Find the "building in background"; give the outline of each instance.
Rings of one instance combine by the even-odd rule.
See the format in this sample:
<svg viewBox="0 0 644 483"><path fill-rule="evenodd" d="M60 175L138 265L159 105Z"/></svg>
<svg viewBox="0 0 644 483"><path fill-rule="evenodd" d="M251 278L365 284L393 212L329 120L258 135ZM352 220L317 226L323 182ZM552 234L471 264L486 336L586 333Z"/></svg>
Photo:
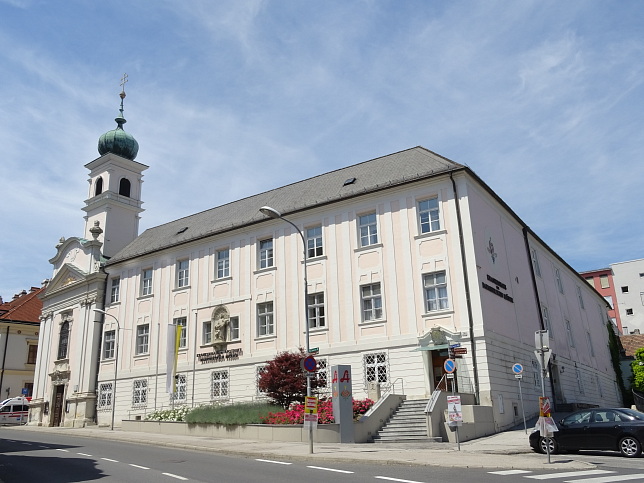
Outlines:
<svg viewBox="0 0 644 483"><path fill-rule="evenodd" d="M20 294L15 295L10 302L0 303L0 352L1 362L0 379L0 400L23 395L32 396L35 369L38 351L38 341L42 303L39 297L45 289L46 283L41 287L31 287L30 291L23 290Z"/></svg>
<svg viewBox="0 0 644 483"><path fill-rule="evenodd" d="M48 348L39 359L29 424L77 426L88 424L110 425L111 420L144 418L148 412L173 406L233 402L263 398L255 383L265 363L281 351L294 351L308 344L318 350L320 386L330 381L326 370L336 364L352 365L354 398L360 399L380 391L402 392L410 399L426 399L443 384L444 362L457 347L457 387L500 430L519 423L521 406L513 365L523 364L523 395L527 415L537 414L541 390L540 367L535 355L535 331L548 329L552 354L545 388L556 408L578 404L621 405L607 342L608 321L606 301L523 222L497 194L470 169L419 146L377 158L239 200L149 229L137 237L143 165L134 160L139 144L122 130L122 112L116 129L100 137L98 158L88 164L90 184L84 237L61 240L53 259L54 275L45 295L40 343ZM185 329L178 345L177 375L172 394L167 394L168 336L178 325ZM268 205L285 219L270 219L259 210Z"/></svg>
<svg viewBox="0 0 644 483"><path fill-rule="evenodd" d="M613 279L613 271L609 268L603 268L589 271L581 272L581 276L603 296L609 305L608 315L617 328L619 334L624 334L620 314L617 308L617 296L615 287L615 283Z"/></svg>
<svg viewBox="0 0 644 483"><path fill-rule="evenodd" d="M644 259L612 263L610 266L613 273L613 277L617 301L615 308L621 321L624 334L639 334L644 333Z"/></svg>

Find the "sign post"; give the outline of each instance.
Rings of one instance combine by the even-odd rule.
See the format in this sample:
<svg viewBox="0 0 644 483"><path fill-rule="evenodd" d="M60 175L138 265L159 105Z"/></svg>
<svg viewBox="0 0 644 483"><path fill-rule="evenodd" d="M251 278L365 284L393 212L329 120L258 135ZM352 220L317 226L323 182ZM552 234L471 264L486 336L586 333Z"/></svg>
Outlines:
<svg viewBox="0 0 644 483"><path fill-rule="evenodd" d="M527 426L525 414L524 404L523 400L521 383L522 379L523 366L519 363L515 363L512 367L512 370L515 375L515 377L518 381L519 387L519 393L521 405L525 434L527 434Z"/></svg>
<svg viewBox="0 0 644 483"><path fill-rule="evenodd" d="M455 388L454 373L456 370L456 362L452 359L446 359L443 366L444 369L447 374L448 379L452 379L452 396L447 396L448 412L448 424L450 427L454 427L455 431L458 450L460 451L460 441L458 427L462 425L462 416L460 395L458 396L455 395Z"/></svg>
<svg viewBox="0 0 644 483"><path fill-rule="evenodd" d="M550 411L550 401L545 395L545 379L547 375L547 366L551 356L551 351L549 347L549 334L548 330L540 330L535 332L535 353L541 366L541 381L542 395L539 399L540 411L540 416L537 422L536 428L540 431L540 436L546 440L546 451L548 463L551 464L550 443L549 438L552 438L554 431L559 431L551 416Z"/></svg>

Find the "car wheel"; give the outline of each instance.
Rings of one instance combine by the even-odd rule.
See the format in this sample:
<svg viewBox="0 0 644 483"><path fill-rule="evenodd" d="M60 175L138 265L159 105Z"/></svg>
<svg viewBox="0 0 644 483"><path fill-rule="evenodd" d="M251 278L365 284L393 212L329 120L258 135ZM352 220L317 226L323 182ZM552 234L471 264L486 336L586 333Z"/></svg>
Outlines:
<svg viewBox="0 0 644 483"><path fill-rule="evenodd" d="M626 436L621 439L619 443L619 450L622 455L626 457L637 457L642 453L642 448L640 442L635 438L631 436Z"/></svg>
<svg viewBox="0 0 644 483"><path fill-rule="evenodd" d="M556 454L558 451L558 444L554 439L546 437L546 438L541 437L539 441L539 449L542 454L547 454L548 450L548 446L549 444L550 454Z"/></svg>

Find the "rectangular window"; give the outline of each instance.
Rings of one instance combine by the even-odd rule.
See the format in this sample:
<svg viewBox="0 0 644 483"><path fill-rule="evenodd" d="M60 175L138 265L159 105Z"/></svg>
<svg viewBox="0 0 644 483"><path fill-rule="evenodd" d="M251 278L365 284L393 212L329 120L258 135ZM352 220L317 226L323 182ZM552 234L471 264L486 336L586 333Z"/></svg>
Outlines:
<svg viewBox="0 0 644 483"><path fill-rule="evenodd" d="M382 319L383 315L382 310L382 300L380 283L366 285L361 287L362 317L363 321Z"/></svg>
<svg viewBox="0 0 644 483"><path fill-rule="evenodd" d="M555 270L555 274L556 282L558 290L561 294L564 294L563 282L562 281L560 270L557 267Z"/></svg>
<svg viewBox="0 0 644 483"><path fill-rule="evenodd" d="M147 354L149 350L149 324L144 324L137 326L136 341L136 347L135 354L138 355L143 354Z"/></svg>
<svg viewBox="0 0 644 483"><path fill-rule="evenodd" d="M273 239L272 238L259 241L259 269L269 268L273 266Z"/></svg>
<svg viewBox="0 0 644 483"><path fill-rule="evenodd" d="M600 379L598 375L595 375L595 380L598 392L600 397L603 397L603 392Z"/></svg>
<svg viewBox="0 0 644 483"><path fill-rule="evenodd" d="M204 323L203 321L202 332L202 344L204 345L212 343L212 322L210 321L205 321Z"/></svg>
<svg viewBox="0 0 644 483"><path fill-rule="evenodd" d="M181 326L181 333L179 343L179 348L182 349L187 347L187 317L174 318L174 323L177 327L177 331Z"/></svg>
<svg viewBox="0 0 644 483"><path fill-rule="evenodd" d="M428 233L440 230L440 215L438 202L438 198L436 197L430 199L418 202L418 208L420 228L420 233Z"/></svg>
<svg viewBox="0 0 644 483"><path fill-rule="evenodd" d="M326 326L325 321L324 293L316 293L308 295L308 318L309 328L322 328Z"/></svg>
<svg viewBox="0 0 644 483"><path fill-rule="evenodd" d="M225 278L230 276L230 252L228 248L220 250L216 252L217 263L216 276L217 279Z"/></svg>
<svg viewBox="0 0 644 483"><path fill-rule="evenodd" d="M36 364L37 359L38 345L36 344L28 344L27 364Z"/></svg>
<svg viewBox="0 0 644 483"><path fill-rule="evenodd" d="M531 254L533 267L535 275L536 275L541 278L541 273L538 256L536 249L533 248L530 250Z"/></svg>
<svg viewBox="0 0 644 483"><path fill-rule="evenodd" d="M99 389L99 395L98 408L99 410L104 409L108 409L112 407L112 382L108 383L100 384Z"/></svg>
<svg viewBox="0 0 644 483"><path fill-rule="evenodd" d="M153 272L151 268L142 270L141 281L141 295L143 296L152 295L152 276Z"/></svg>
<svg viewBox="0 0 644 483"><path fill-rule="evenodd" d="M185 401L187 398L187 379L185 374L177 374L175 377L175 391L173 397L175 401Z"/></svg>
<svg viewBox="0 0 644 483"><path fill-rule="evenodd" d="M570 321L566 318L564 322L565 325L566 333L569 347L575 347L574 342L572 330Z"/></svg>
<svg viewBox="0 0 644 483"><path fill-rule="evenodd" d="M593 277L589 277L585 279L589 284L590 285L594 287L594 281Z"/></svg>
<svg viewBox="0 0 644 483"><path fill-rule="evenodd" d="M537 361L532 360L533 378L533 384L536 389L540 386L540 376L541 372L540 365Z"/></svg>
<svg viewBox="0 0 644 483"><path fill-rule="evenodd" d="M229 375L227 370L223 370L219 371L213 371L211 374L211 400L228 399L229 393Z"/></svg>
<svg viewBox="0 0 644 483"><path fill-rule="evenodd" d="M631 316L633 315L633 309L631 308L627 308L626 311L626 315Z"/></svg>
<svg viewBox="0 0 644 483"><path fill-rule="evenodd" d="M580 371L579 369L575 369L576 376L578 387L579 392L580 394L584 394L584 390L581 372Z"/></svg>
<svg viewBox="0 0 644 483"><path fill-rule="evenodd" d="M621 292L624 293L628 293L629 291L629 287L627 286L622 286L621 288Z"/></svg>
<svg viewBox="0 0 644 483"><path fill-rule="evenodd" d="M368 353L363 355L363 360L365 379L365 385L371 382L382 383L386 383L388 380L388 367L387 354L383 351L378 353Z"/></svg>
<svg viewBox="0 0 644 483"><path fill-rule="evenodd" d="M606 296L604 296L604 298L609 305L609 306L612 310L614 308L613 303L613 301L612 296L608 295Z"/></svg>
<svg viewBox="0 0 644 483"><path fill-rule="evenodd" d="M595 355L593 343L592 339L591 334L588 330L586 333L591 357L595 357Z"/></svg>
<svg viewBox="0 0 644 483"><path fill-rule="evenodd" d="M111 280L110 303L115 303L119 302L120 298L120 277L116 277Z"/></svg>
<svg viewBox="0 0 644 483"><path fill-rule="evenodd" d="M585 310L585 306L584 301L582 294L581 287L577 286L576 287L579 303L581 308Z"/></svg>
<svg viewBox="0 0 644 483"><path fill-rule="evenodd" d="M103 359L110 359L114 358L115 354L115 350L116 332L113 330L104 332L103 353Z"/></svg>
<svg viewBox="0 0 644 483"><path fill-rule="evenodd" d="M430 273L423 276L425 299L425 306L426 312L448 309L449 306L447 290L446 273L445 271Z"/></svg>
<svg viewBox="0 0 644 483"><path fill-rule="evenodd" d="M177 287L180 288L189 286L189 260L182 260L177 262L176 269L176 273Z"/></svg>
<svg viewBox="0 0 644 483"><path fill-rule="evenodd" d="M132 407L145 407L147 404L147 395L148 383L147 379L139 379L133 381Z"/></svg>
<svg viewBox="0 0 644 483"><path fill-rule="evenodd" d="M542 305L542 314L545 330L548 330L549 334L549 338L553 338L554 337L551 325L549 318L549 313L548 308Z"/></svg>
<svg viewBox="0 0 644 483"><path fill-rule="evenodd" d="M318 380L317 389L318 393L328 388L328 360L324 358L317 358L317 382Z"/></svg>
<svg viewBox="0 0 644 483"><path fill-rule="evenodd" d="M261 397L266 395L259 387L259 382L262 375L266 370L266 365L261 365L263 366L256 366L256 395Z"/></svg>
<svg viewBox="0 0 644 483"><path fill-rule="evenodd" d="M240 338L240 334L239 317L230 317L229 324L229 340L234 341L239 340Z"/></svg>
<svg viewBox="0 0 644 483"><path fill-rule="evenodd" d="M600 275L600 284L601 288L609 288L609 282L608 275Z"/></svg>
<svg viewBox="0 0 644 483"><path fill-rule="evenodd" d="M263 303L257 304L257 335L261 337L261 336L274 335L273 314L273 302Z"/></svg>
<svg viewBox="0 0 644 483"><path fill-rule="evenodd" d="M360 246L364 247L376 244L378 243L377 224L376 213L375 212L368 214L359 216L358 220L359 226Z"/></svg>
<svg viewBox="0 0 644 483"><path fill-rule="evenodd" d="M307 255L308 258L318 257L323 255L323 249L322 228L320 225L315 227L307 228L306 231Z"/></svg>

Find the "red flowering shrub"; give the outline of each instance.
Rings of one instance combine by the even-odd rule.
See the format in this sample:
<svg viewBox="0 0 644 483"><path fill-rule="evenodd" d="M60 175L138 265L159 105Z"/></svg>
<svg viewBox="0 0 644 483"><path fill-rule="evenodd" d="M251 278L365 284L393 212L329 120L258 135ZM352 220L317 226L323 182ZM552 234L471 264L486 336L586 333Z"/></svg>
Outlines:
<svg viewBox="0 0 644 483"><path fill-rule="evenodd" d="M277 413L270 413L266 416L261 418L262 424L303 424L304 418L304 405L297 403L291 405L290 409ZM334 423L333 413L332 400L328 399L319 401L318 406L318 424L329 424ZM365 413L375 403L370 398L363 400L353 400L353 413L354 421L359 416Z"/></svg>

